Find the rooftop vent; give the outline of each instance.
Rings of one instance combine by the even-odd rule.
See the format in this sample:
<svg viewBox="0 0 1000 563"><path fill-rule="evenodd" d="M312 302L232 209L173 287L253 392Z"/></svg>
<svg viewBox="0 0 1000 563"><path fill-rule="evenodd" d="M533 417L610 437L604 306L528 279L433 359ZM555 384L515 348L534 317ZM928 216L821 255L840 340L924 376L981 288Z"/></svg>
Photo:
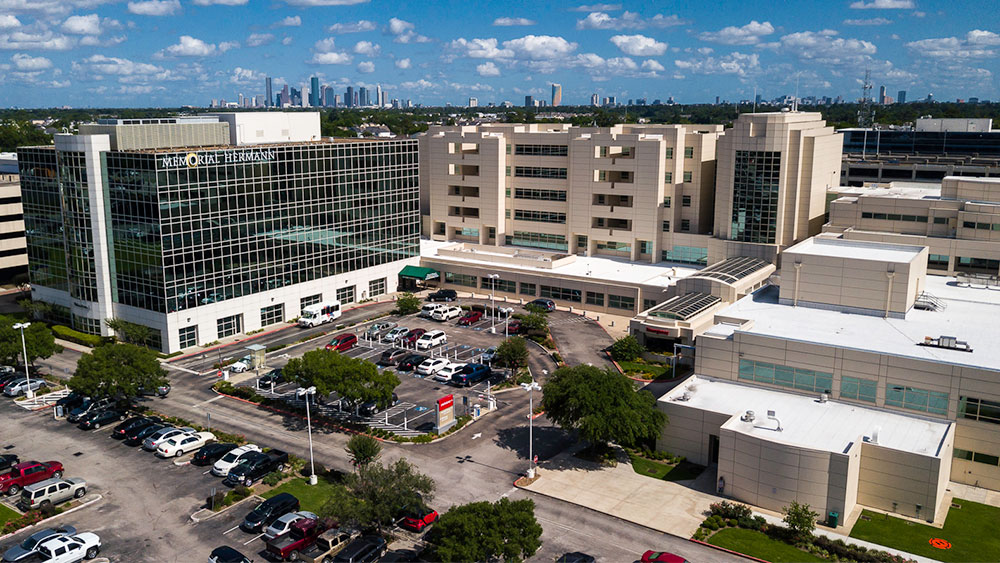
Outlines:
<svg viewBox="0 0 1000 563"><path fill-rule="evenodd" d="M780 421L776 416L776 411L772 410L767 410L767 418L770 420L774 420L777 424L776 430L779 432L783 431Z"/></svg>
<svg viewBox="0 0 1000 563"><path fill-rule="evenodd" d="M740 421L752 423L755 419L755 415L753 411L751 410L747 410L743 416L742 415Z"/></svg>
<svg viewBox="0 0 1000 563"><path fill-rule="evenodd" d="M824 403L828 402L829 397L827 393L821 393L817 402Z"/></svg>
<svg viewBox="0 0 1000 563"><path fill-rule="evenodd" d="M963 351L968 352L973 352L973 350L967 341L960 341L954 336L943 336L935 338L929 336L925 337L924 341L918 343L918 345Z"/></svg>
<svg viewBox="0 0 1000 563"><path fill-rule="evenodd" d="M677 397L676 400L681 401L687 401L691 399L691 393L687 392L684 392L684 393Z"/></svg>

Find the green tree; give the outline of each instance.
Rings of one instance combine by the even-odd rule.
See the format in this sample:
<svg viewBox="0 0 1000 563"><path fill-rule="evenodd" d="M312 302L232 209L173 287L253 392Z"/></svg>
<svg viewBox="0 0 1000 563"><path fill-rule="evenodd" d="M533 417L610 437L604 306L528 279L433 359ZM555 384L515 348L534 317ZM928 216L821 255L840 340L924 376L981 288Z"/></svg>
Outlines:
<svg viewBox="0 0 1000 563"><path fill-rule="evenodd" d="M23 353L23 348L26 348L27 356L26 360L29 365L33 365L35 360L40 358L44 359L49 357L56 352L57 348L52 330L43 322L31 322L29 327L24 330L24 343L22 347L21 331L12 327L19 322L16 318L0 314L0 358L10 364L16 364Z"/></svg>
<svg viewBox="0 0 1000 563"><path fill-rule="evenodd" d="M134 323L118 318L109 318L104 320L105 325L116 333L116 338L120 341L131 344L146 346L149 339L152 334L152 330L148 327L140 324Z"/></svg>
<svg viewBox="0 0 1000 563"><path fill-rule="evenodd" d="M18 304L31 321L43 319L52 312L52 305L43 301L35 301L29 298L27 299L21 299L17 301Z"/></svg>
<svg viewBox="0 0 1000 563"><path fill-rule="evenodd" d="M515 376L519 368L527 365L529 354L525 340L517 336L513 336L506 339L498 346L496 354L497 362L501 365L511 368Z"/></svg>
<svg viewBox="0 0 1000 563"><path fill-rule="evenodd" d="M502 497L497 503L477 502L452 508L442 516L429 533L428 539L432 546L432 559L445 562L460 561L492 561L501 559L505 561L521 561L534 555L541 545L542 528L534 517L534 500L528 499L513 501Z"/></svg>
<svg viewBox="0 0 1000 563"><path fill-rule="evenodd" d="M636 392L631 380L616 371L584 365L557 369L543 388L543 406L548 418L567 430L575 430L595 448L603 447L609 442L630 446L659 437L667 420L666 415L656 408L656 400L650 392Z"/></svg>
<svg viewBox="0 0 1000 563"><path fill-rule="evenodd" d="M525 306L525 309L531 314L546 315L548 314L548 310L542 306L530 303Z"/></svg>
<svg viewBox="0 0 1000 563"><path fill-rule="evenodd" d="M331 350L317 349L305 353L302 357L290 359L282 371L286 378L305 387L315 386L319 395L324 397L335 391L346 400L358 403L372 401L385 405L391 401L392 392L400 382L396 374L388 370L380 372L374 364L347 356Z"/></svg>
<svg viewBox="0 0 1000 563"><path fill-rule="evenodd" d="M806 504L801 504L793 500L790 505L783 508L782 511L785 515L783 520L791 531L799 538L806 538L811 536L816 526L816 520L819 515L810 509L810 505Z"/></svg>
<svg viewBox="0 0 1000 563"><path fill-rule="evenodd" d="M615 341L611 346L610 351L612 358L616 361L632 361L641 356L645 349L634 336L630 334Z"/></svg>
<svg viewBox="0 0 1000 563"><path fill-rule="evenodd" d="M371 437L366 435L356 434L349 440L345 450L349 455L354 466L359 469L366 467L377 460L380 456L382 447L378 441Z"/></svg>
<svg viewBox="0 0 1000 563"><path fill-rule="evenodd" d="M166 373L151 350L131 344L116 343L97 347L89 354L84 354L78 362L76 371L68 383L71 389L85 395L93 397L108 397L124 400L128 400L138 396L140 389L152 390L167 384Z"/></svg>
<svg viewBox="0 0 1000 563"><path fill-rule="evenodd" d="M431 500L435 486L434 481L429 477L420 473L405 459L400 459L391 465L385 466L380 463L373 463L361 467L358 472L347 475L344 479L344 484L347 494L334 494L321 509L321 516L337 519L342 524L354 524L364 528L375 528L380 531L393 523L405 507L420 505Z"/></svg>
<svg viewBox="0 0 1000 563"><path fill-rule="evenodd" d="M548 319L545 313L531 312L529 314L525 315L520 319L522 328L529 331L541 333L548 333Z"/></svg>
<svg viewBox="0 0 1000 563"><path fill-rule="evenodd" d="M410 292L404 292L397 297L395 313L401 315L407 315L415 313L421 309L422 303L420 299Z"/></svg>

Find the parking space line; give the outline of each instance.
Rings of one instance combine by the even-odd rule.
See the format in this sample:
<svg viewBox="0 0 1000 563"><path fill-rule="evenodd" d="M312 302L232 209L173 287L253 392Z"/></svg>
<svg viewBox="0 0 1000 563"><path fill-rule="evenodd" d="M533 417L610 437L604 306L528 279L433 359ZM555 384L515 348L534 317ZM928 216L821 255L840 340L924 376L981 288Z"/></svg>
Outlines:
<svg viewBox="0 0 1000 563"><path fill-rule="evenodd" d="M260 538L265 534L262 533L258 535L243 543L243 545L247 545Z"/></svg>
<svg viewBox="0 0 1000 563"><path fill-rule="evenodd" d="M227 534L239 528L239 525L237 525L224 532L223 531L223 535Z"/></svg>

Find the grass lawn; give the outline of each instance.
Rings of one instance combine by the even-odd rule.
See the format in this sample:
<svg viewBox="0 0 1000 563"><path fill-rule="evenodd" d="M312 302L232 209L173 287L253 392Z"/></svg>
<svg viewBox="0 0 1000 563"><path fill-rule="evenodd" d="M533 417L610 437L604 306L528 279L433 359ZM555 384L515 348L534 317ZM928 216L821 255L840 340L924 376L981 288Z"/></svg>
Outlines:
<svg viewBox="0 0 1000 563"><path fill-rule="evenodd" d="M0 528L7 522L19 518L19 514L13 510L1 504L0 505Z"/></svg>
<svg viewBox="0 0 1000 563"><path fill-rule="evenodd" d="M962 508L950 508L943 530L864 510L861 516L872 519L868 521L859 518L849 536L946 562L975 561L1000 561L1000 537L997 533L997 524L1000 520L1000 508L990 506L956 498L952 501ZM928 542L935 538L943 539L951 543L951 549L937 549Z"/></svg>
<svg viewBox="0 0 1000 563"><path fill-rule="evenodd" d="M762 532L752 530L736 528L726 528L716 533L708 539L707 543L775 563L821 562L826 561L807 552L803 551L783 542L771 539Z"/></svg>
<svg viewBox="0 0 1000 563"><path fill-rule="evenodd" d="M308 479L300 478L295 478L261 495L265 500L283 492L288 492L300 500L300 509L318 514L321 512L321 508L339 485L332 482L321 476L316 486L309 486Z"/></svg>
<svg viewBox="0 0 1000 563"><path fill-rule="evenodd" d="M636 456L630 454L633 470L637 473L654 478L669 481L691 480L696 478L706 467L698 465L685 461L681 462L675 466L660 462L648 460L644 458Z"/></svg>
<svg viewBox="0 0 1000 563"><path fill-rule="evenodd" d="M623 361L618 363L626 373L633 372L644 372L652 375L654 380L670 376L670 367L633 361Z"/></svg>

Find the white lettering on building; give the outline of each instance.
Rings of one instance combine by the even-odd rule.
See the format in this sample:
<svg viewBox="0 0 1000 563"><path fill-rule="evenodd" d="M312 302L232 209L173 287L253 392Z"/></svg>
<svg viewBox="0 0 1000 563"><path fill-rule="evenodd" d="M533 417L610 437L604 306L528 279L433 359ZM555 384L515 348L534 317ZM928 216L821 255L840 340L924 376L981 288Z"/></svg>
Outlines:
<svg viewBox="0 0 1000 563"><path fill-rule="evenodd" d="M232 150L207 153L194 153L163 155L160 163L162 168L174 168L185 167L192 168L205 165L253 163L273 161L277 154L275 149L248 149L246 150Z"/></svg>

